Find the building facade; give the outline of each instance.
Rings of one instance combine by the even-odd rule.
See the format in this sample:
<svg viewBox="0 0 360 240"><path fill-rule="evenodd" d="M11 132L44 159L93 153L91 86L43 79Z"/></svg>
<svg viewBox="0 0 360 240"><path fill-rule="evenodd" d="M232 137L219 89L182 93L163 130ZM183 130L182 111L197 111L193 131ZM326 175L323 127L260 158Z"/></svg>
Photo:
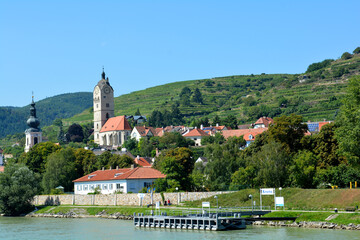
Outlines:
<svg viewBox="0 0 360 240"><path fill-rule="evenodd" d="M95 189L99 190L103 194L111 194L116 192L127 193L137 193L143 189L144 187L147 188L153 185L154 181L159 178L165 178L166 176L159 171L155 169L148 167L138 167L136 168L113 169L107 170L100 170L96 171L78 179L74 180L74 188L75 194L84 194L93 193Z"/></svg>

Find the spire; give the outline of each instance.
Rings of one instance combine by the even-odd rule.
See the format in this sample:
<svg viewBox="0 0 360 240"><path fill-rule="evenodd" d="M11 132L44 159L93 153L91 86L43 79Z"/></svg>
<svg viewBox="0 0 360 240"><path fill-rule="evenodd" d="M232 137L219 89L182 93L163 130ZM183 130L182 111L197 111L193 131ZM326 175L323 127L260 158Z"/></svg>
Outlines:
<svg viewBox="0 0 360 240"><path fill-rule="evenodd" d="M102 79L105 79L105 75L104 68L103 66L103 71L101 77L102 75Z"/></svg>
<svg viewBox="0 0 360 240"><path fill-rule="evenodd" d="M30 110L30 115L28 120L27 121L27 125L31 128L38 129L38 127L40 124L40 123L36 116L36 110L35 106L34 97L32 93L32 101L30 105L31 105Z"/></svg>

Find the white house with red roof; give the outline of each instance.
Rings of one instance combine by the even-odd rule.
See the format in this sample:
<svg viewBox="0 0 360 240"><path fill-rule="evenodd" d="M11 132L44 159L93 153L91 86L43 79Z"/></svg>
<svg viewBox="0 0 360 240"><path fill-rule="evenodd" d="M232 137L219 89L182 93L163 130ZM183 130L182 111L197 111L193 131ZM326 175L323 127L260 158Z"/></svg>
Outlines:
<svg viewBox="0 0 360 240"><path fill-rule="evenodd" d="M268 128L270 124L274 123L274 120L272 118L268 117L261 117L254 123L254 127L255 129L258 128Z"/></svg>
<svg viewBox="0 0 360 240"><path fill-rule="evenodd" d="M222 131L222 134L224 137L226 139L230 137L236 136L237 137L243 136L243 137L246 142L246 148L251 142L255 141L256 136L261 133L268 130L268 128L258 128L256 129L242 129L230 130L226 130Z"/></svg>
<svg viewBox="0 0 360 240"><path fill-rule="evenodd" d="M210 136L206 132L200 129L196 128L194 128L182 136L188 139L190 139L194 141L195 142L195 146L201 146L201 139L206 136Z"/></svg>
<svg viewBox="0 0 360 240"><path fill-rule="evenodd" d="M140 139L141 138L146 137L150 137L158 135L157 134L155 129L151 127L141 126L135 126L132 131L131 134L131 138L135 138L138 142Z"/></svg>
<svg viewBox="0 0 360 240"><path fill-rule="evenodd" d="M97 187L101 192L101 194L111 194L117 192L127 193L131 192L134 193L138 193L141 189L145 187L149 187L153 184L155 180L161 178L167 177L159 171L155 169L148 167L137 167L135 168L112 169L108 170L99 170L91 173L78 179L74 180L74 188L75 194L83 194L83 195L94 192Z"/></svg>

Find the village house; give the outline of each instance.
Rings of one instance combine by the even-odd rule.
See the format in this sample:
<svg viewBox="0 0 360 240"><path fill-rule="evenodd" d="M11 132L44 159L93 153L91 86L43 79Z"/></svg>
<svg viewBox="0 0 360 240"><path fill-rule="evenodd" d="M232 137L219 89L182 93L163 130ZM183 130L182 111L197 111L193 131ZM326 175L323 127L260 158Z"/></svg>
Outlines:
<svg viewBox="0 0 360 240"><path fill-rule="evenodd" d="M193 140L195 142L195 146L201 146L201 141L203 137L208 136L210 135L206 133L206 132L200 129L196 128L195 128L183 135L185 138Z"/></svg>
<svg viewBox="0 0 360 240"><path fill-rule="evenodd" d="M116 192L127 193L137 193L143 189L152 186L155 180L161 178L167 177L159 171L155 169L148 167L139 167L131 168L100 170L96 171L82 177L73 181L75 194L81 194L85 195L89 193L93 193L97 189L103 194L111 194Z"/></svg>
<svg viewBox="0 0 360 240"><path fill-rule="evenodd" d="M248 147L252 142L254 142L257 135L268 130L268 128L257 128L255 129L244 129L228 130L222 131L222 134L224 137L226 139L230 137L236 136L237 137L243 136L243 137L246 142L246 146L244 147Z"/></svg>
<svg viewBox="0 0 360 240"><path fill-rule="evenodd" d="M154 158L147 157L143 157L137 156L138 157L134 158L134 163L138 165L138 166L145 167L151 167L153 163L154 159Z"/></svg>
<svg viewBox="0 0 360 240"><path fill-rule="evenodd" d="M254 124L254 129L259 128L268 128L270 124L274 123L274 120L272 118L268 117L260 117Z"/></svg>
<svg viewBox="0 0 360 240"><path fill-rule="evenodd" d="M142 126L135 126L132 131L131 134L131 138L133 138L137 140L138 141L141 139L139 138L147 137L149 138L157 135L157 134L154 128L150 127Z"/></svg>

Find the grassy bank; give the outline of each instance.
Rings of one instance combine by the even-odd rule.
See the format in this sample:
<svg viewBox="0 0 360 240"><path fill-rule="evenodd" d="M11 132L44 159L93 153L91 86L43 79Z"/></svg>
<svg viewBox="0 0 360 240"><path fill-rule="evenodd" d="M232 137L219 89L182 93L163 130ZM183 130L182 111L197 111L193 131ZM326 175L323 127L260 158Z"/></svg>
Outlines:
<svg viewBox="0 0 360 240"><path fill-rule="evenodd" d="M105 212L109 215L116 213L124 215L133 215L133 213L138 213L149 214L152 208L143 207L123 206L80 206L65 205L61 206L38 206L39 210L36 211L37 214L43 214L48 213L55 214L73 212L77 214L95 216L101 212ZM169 215L180 215L183 210L174 208L168 208L164 207L166 208L161 208L161 212L165 212ZM154 210L155 212L155 207Z"/></svg>
<svg viewBox="0 0 360 240"><path fill-rule="evenodd" d="M286 210L332 210L337 207L340 210L344 210L348 207L353 207L360 206L360 189L310 189L286 188L281 190L281 194L284 198ZM251 201L249 197L250 193L253 197L253 200L256 201L256 205L260 206L260 197L258 189L246 189L231 193L219 195L218 200L219 206L226 207L234 207L251 206ZM185 207L201 207L201 203L204 201L209 201L212 206L216 206L217 202L213 197L208 198L197 201L187 202L183 203ZM263 206L270 206L274 208L274 196L263 196L262 199ZM276 195L280 197L280 191L276 188Z"/></svg>
<svg viewBox="0 0 360 240"><path fill-rule="evenodd" d="M284 211L277 211L265 215L264 217L297 217L296 222L327 222L337 224L342 224L346 225L351 223L356 224L360 224L360 213L338 213L336 217L335 218L330 220L326 220L329 216L334 215L334 213L328 212L296 212L290 211L292 212Z"/></svg>

